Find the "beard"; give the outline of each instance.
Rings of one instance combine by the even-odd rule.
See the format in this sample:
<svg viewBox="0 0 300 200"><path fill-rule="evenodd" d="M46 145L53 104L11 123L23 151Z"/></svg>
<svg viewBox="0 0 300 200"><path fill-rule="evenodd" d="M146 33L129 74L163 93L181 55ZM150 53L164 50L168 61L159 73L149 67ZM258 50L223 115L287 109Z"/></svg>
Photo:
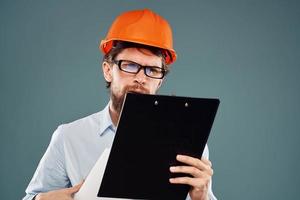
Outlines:
<svg viewBox="0 0 300 200"><path fill-rule="evenodd" d="M131 85L127 86L122 89L118 91L115 91L118 89L115 89L111 84L111 99L113 108L116 112L120 114L121 112L125 97L127 93L133 93L146 94L150 94L150 91L141 85L139 84L134 84L136 85Z"/></svg>

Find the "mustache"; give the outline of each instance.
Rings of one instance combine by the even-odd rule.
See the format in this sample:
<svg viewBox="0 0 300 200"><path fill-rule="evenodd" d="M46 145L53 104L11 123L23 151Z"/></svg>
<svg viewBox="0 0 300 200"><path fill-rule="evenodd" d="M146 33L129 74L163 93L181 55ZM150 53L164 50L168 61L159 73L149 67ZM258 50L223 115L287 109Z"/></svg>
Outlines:
<svg viewBox="0 0 300 200"><path fill-rule="evenodd" d="M148 89L139 84L134 84L136 85L130 85L125 88L126 93L130 92L135 93L149 94L150 92Z"/></svg>

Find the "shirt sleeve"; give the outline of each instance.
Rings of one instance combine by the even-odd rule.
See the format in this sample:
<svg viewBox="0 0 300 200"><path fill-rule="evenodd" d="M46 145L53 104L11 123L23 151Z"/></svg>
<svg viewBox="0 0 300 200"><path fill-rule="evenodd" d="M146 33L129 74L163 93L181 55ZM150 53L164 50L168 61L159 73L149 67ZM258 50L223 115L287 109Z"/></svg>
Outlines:
<svg viewBox="0 0 300 200"><path fill-rule="evenodd" d="M209 186L208 195L210 200L217 200L217 199L214 195L212 189L212 180L209 184ZM207 159L209 159L209 150L207 145L206 145L204 150L202 156L203 157ZM188 193L186 200L191 200L191 198Z"/></svg>
<svg viewBox="0 0 300 200"><path fill-rule="evenodd" d="M70 182L67 175L65 167L65 158L63 148L64 150L64 140L62 132L61 133L62 126L59 126L52 136L51 141L45 153L40 161L36 170L26 190L26 195L23 200L33 199L36 194L50 191L68 187L70 186Z"/></svg>

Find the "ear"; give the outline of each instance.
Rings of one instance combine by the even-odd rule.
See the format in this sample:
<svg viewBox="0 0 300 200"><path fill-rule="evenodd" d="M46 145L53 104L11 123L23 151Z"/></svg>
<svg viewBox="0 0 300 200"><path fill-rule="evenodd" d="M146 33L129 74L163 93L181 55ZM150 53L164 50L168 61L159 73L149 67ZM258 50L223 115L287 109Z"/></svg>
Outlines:
<svg viewBox="0 0 300 200"><path fill-rule="evenodd" d="M160 79L158 85L157 89L159 89L161 86L164 80L165 79Z"/></svg>
<svg viewBox="0 0 300 200"><path fill-rule="evenodd" d="M108 62L104 61L102 64L102 68L104 77L107 82L111 82L112 80L112 68L109 64Z"/></svg>

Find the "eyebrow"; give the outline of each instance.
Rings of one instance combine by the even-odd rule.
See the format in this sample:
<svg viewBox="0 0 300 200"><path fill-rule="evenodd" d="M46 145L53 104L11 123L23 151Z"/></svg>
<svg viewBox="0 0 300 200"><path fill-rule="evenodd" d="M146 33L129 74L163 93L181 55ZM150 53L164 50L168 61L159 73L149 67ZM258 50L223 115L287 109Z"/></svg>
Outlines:
<svg viewBox="0 0 300 200"><path fill-rule="evenodd" d="M151 65L143 65L137 62L131 60L123 59L115 59L117 60L121 60L131 62L139 65L145 67L153 67L162 68L163 70L163 66Z"/></svg>

